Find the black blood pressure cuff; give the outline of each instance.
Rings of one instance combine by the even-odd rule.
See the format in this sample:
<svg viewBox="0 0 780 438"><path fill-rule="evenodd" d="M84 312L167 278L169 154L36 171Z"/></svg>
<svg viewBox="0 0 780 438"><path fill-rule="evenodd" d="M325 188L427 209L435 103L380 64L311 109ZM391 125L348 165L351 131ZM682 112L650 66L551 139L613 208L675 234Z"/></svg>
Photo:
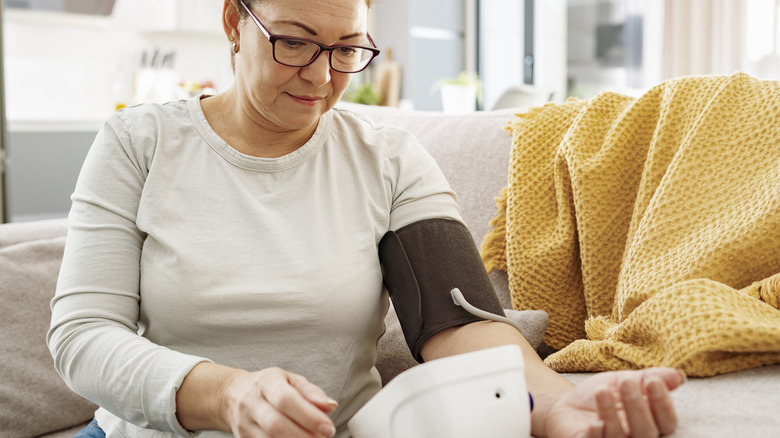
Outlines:
<svg viewBox="0 0 780 438"><path fill-rule="evenodd" d="M422 345L433 335L448 328L485 320L470 313L455 303L451 294L452 288L458 288L471 305L485 311L504 316L503 310L488 277L477 248L468 229L459 222L443 219L431 219L413 223L395 231L387 232L379 244L379 256L385 284L394 306L407 343L415 359L419 362L423 362L420 352Z"/></svg>

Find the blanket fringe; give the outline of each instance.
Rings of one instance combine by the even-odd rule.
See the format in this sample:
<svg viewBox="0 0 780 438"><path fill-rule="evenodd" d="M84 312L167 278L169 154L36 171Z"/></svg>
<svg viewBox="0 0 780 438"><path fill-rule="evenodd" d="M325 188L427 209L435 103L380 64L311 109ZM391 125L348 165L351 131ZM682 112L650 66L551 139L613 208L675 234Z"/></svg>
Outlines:
<svg viewBox="0 0 780 438"><path fill-rule="evenodd" d="M481 256L487 272L489 273L495 270L502 270L506 271L507 267L506 256L506 227L507 191L506 187L502 189L499 197L495 198L497 209L497 213L490 222L491 230L483 240L481 248Z"/></svg>

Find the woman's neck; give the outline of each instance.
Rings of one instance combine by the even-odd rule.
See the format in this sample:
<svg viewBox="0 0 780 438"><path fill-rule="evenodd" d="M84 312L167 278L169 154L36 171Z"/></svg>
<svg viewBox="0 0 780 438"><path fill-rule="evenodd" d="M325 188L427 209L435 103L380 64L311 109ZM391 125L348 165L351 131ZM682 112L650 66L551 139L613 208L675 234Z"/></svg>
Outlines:
<svg viewBox="0 0 780 438"><path fill-rule="evenodd" d="M201 99L202 110L211 128L229 145L241 153L252 156L264 158L277 158L293 152L305 144L311 137L317 128L317 124L305 129L293 130L270 129L259 122L257 113L246 111L235 97L233 87L223 93Z"/></svg>

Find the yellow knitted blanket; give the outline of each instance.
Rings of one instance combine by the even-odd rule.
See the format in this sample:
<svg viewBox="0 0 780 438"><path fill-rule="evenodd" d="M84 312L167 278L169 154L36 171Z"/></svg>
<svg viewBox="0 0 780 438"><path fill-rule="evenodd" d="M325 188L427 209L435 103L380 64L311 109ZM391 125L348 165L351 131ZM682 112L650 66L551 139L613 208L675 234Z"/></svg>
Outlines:
<svg viewBox="0 0 780 438"><path fill-rule="evenodd" d="M728 76L695 76L666 81L636 99L608 92L587 100L571 99L563 104L550 104L519 115L507 127L514 137L508 185L497 200L499 209L481 251L487 270L507 270L513 305L516 309L542 309L551 317L544 341L559 351L547 357L546 364L559 371L595 371L663 366L679 367L692 376L706 376L780 362L780 84L739 73Z"/></svg>

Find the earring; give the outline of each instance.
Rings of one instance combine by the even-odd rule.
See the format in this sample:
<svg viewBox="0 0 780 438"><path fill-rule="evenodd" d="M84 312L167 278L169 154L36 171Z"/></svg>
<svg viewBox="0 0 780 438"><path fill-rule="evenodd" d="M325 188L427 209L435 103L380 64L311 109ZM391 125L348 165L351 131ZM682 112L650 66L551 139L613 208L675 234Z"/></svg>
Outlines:
<svg viewBox="0 0 780 438"><path fill-rule="evenodd" d="M233 42L231 46L231 50L233 54L237 54L239 51L239 47L238 42Z"/></svg>

